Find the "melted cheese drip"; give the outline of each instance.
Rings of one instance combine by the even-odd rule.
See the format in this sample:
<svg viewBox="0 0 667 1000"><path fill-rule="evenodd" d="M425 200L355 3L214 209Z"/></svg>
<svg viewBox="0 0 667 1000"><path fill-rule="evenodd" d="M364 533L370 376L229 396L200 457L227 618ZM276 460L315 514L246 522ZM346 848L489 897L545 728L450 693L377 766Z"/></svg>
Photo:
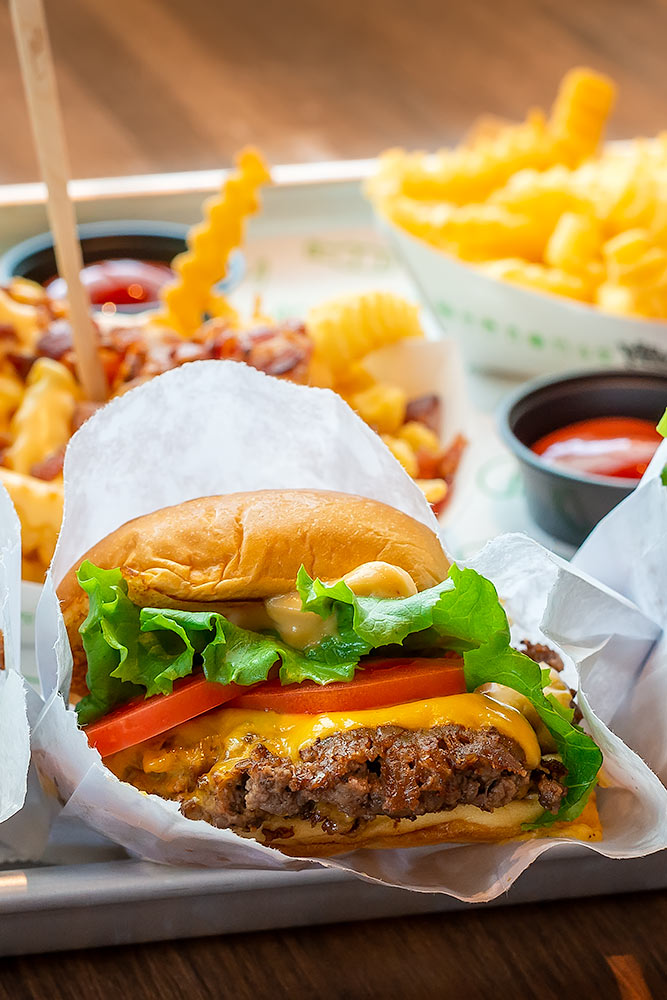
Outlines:
<svg viewBox="0 0 667 1000"><path fill-rule="evenodd" d="M316 715L288 714L265 711L227 708L212 712L175 729L177 747L170 746L169 734L117 754L106 762L119 777L133 767L147 773L173 773L198 755L203 744L214 745L217 758L213 771L223 774L249 755L255 745L261 744L277 756L297 762L301 750L317 739L323 739L337 732L392 725L409 730L418 730L453 724L476 730L490 726L515 741L524 751L527 767L531 769L539 764L541 752L535 732L520 712L481 694L461 694L377 709Z"/></svg>

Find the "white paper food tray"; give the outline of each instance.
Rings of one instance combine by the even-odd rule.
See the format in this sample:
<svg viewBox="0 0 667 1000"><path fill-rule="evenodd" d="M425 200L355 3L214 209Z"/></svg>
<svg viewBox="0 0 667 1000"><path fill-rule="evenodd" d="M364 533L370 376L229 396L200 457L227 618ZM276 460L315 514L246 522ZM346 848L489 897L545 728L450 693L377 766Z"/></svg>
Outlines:
<svg viewBox="0 0 667 1000"><path fill-rule="evenodd" d="M443 252L383 219L382 228L399 257L407 267L445 334L457 338L467 363L482 370L528 376L557 373L576 368L622 368L667 371L667 322L610 315L590 305L551 294L538 292L497 279Z"/></svg>

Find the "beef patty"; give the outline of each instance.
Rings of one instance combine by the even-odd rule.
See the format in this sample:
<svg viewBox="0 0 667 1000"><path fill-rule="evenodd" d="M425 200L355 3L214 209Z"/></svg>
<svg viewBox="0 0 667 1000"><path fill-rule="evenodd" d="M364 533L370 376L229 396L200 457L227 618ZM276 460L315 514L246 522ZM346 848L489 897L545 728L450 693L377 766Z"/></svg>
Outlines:
<svg viewBox="0 0 667 1000"><path fill-rule="evenodd" d="M367 820L377 816L411 818L468 804L488 812L535 792L542 807L556 814L566 790L563 781L567 771L558 760L547 759L533 772L526 768L524 754L518 744L492 727L476 731L457 725L445 725L431 729L412 731L389 725L371 729L360 729L336 733L302 748L298 762L273 755L263 745L257 745L230 770L211 770L201 776L192 794L184 799L180 808L187 818L202 819L218 827L254 830L269 818L303 818L317 824L325 815L330 830L337 828L335 816L342 813L348 827L350 820Z"/></svg>

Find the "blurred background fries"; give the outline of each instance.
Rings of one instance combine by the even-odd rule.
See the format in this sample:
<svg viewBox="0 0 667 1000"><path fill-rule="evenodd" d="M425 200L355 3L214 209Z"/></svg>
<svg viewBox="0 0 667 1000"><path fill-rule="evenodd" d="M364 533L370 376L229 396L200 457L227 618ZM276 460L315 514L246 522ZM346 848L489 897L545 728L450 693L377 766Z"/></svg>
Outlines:
<svg viewBox="0 0 667 1000"><path fill-rule="evenodd" d="M615 86L609 78L586 68L574 68L564 75L549 115L532 109L523 123L473 128L472 138L453 148L430 154L393 149L382 155L377 173L368 184L368 193L381 213L402 228L451 255L464 259L493 277L544 292L591 303L610 313L659 319L667 319L667 132L659 133L652 139L630 139L621 146L600 146L615 97Z"/></svg>

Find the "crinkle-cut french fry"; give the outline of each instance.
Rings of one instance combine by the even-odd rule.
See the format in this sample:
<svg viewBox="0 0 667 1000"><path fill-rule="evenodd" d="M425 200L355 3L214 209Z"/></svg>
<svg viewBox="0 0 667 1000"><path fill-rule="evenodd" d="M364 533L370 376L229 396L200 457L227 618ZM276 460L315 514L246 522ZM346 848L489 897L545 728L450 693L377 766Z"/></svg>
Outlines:
<svg viewBox="0 0 667 1000"><path fill-rule="evenodd" d="M542 172L526 170L513 175L504 187L495 191L489 200L490 203L500 205L509 211L527 216L540 221L544 229L552 230L559 217L565 212L593 212L593 205L589 197L577 191L572 182L572 171L560 164Z"/></svg>
<svg viewBox="0 0 667 1000"><path fill-rule="evenodd" d="M5 432L8 428L8 422L10 418L19 406L24 394L24 385L18 377L13 371L6 370L0 372L0 428Z"/></svg>
<svg viewBox="0 0 667 1000"><path fill-rule="evenodd" d="M621 271L636 264L652 246L652 242L647 231L643 229L632 229L624 232L605 242L602 251L608 267L618 267Z"/></svg>
<svg viewBox="0 0 667 1000"><path fill-rule="evenodd" d="M423 423L416 421L408 421L397 431L397 436L408 443L415 453L423 452L433 456L437 455L442 451L442 446L437 435Z"/></svg>
<svg viewBox="0 0 667 1000"><path fill-rule="evenodd" d="M602 234L599 222L589 214L565 212L558 220L546 246L544 257L546 263L551 267L577 274L585 270L591 262L599 259L602 242Z"/></svg>
<svg viewBox="0 0 667 1000"><path fill-rule="evenodd" d="M20 303L33 306L43 306L47 304L48 300L48 296L45 288L38 283L24 277L14 277L10 280L9 287L9 291L11 298Z"/></svg>
<svg viewBox="0 0 667 1000"><path fill-rule="evenodd" d="M608 313L619 315L638 315L635 303L633 289L610 282L604 282L599 285L596 291L595 301L598 306Z"/></svg>
<svg viewBox="0 0 667 1000"><path fill-rule="evenodd" d="M382 439L397 460L412 478L416 478L418 471L418 462L416 454L407 442L391 434L381 434Z"/></svg>
<svg viewBox="0 0 667 1000"><path fill-rule="evenodd" d="M417 200L438 200L460 205L473 201L482 201L494 190L504 184L514 172L531 167L542 170L558 161L558 140L553 137L548 129L542 112L534 109L523 123L510 125L489 136L485 141L479 140L473 146L450 150L444 149L434 154L408 153L402 150L392 150L381 157L378 175L369 182L368 191L375 200L402 193Z"/></svg>
<svg viewBox="0 0 667 1000"><path fill-rule="evenodd" d="M460 206L421 204L402 197L391 208L391 217L396 223L409 231L446 251L471 261L486 260L509 255L535 260L540 258L549 232L540 219L513 212L500 205L485 203Z"/></svg>
<svg viewBox="0 0 667 1000"><path fill-rule="evenodd" d="M0 325L7 325L13 328L20 343L28 349L33 349L49 321L42 307L14 300L4 289L0 288Z"/></svg>
<svg viewBox="0 0 667 1000"><path fill-rule="evenodd" d="M597 304L606 311L614 314L656 319L667 319L667 273L659 284L642 287L638 286L619 285L608 282L598 286L596 297Z"/></svg>
<svg viewBox="0 0 667 1000"><path fill-rule="evenodd" d="M308 384L312 386L321 388L334 389L335 381L333 373L329 364L325 359L318 357L311 357L308 368Z"/></svg>
<svg viewBox="0 0 667 1000"><path fill-rule="evenodd" d="M339 394L346 398L356 393L369 389L376 384L376 380L370 374L361 362L352 362L337 382L336 388Z"/></svg>
<svg viewBox="0 0 667 1000"><path fill-rule="evenodd" d="M443 238L447 244L455 248L457 255L469 261L482 261L504 256L520 257L529 260L540 260L550 230L538 216L533 217L508 210L503 206L488 203L467 205L457 208L442 231Z"/></svg>
<svg viewBox="0 0 667 1000"><path fill-rule="evenodd" d="M635 229L620 234L605 243L603 247L603 253L606 263L609 282L615 285L623 285L628 287L650 289L662 284L667 270L667 248L655 245L649 230Z"/></svg>
<svg viewBox="0 0 667 1000"><path fill-rule="evenodd" d="M381 157L379 173L366 186L378 210L397 225L439 249L479 266L485 273L527 287L593 303L616 314L667 319L667 133L599 149L604 126L614 100L615 87L607 77L586 69L576 69L565 75L548 122L538 110L517 126L483 119L457 150L443 150L431 155L394 150Z"/></svg>
<svg viewBox="0 0 667 1000"><path fill-rule="evenodd" d="M71 434L72 420L76 401L80 398L80 392L70 371L60 363L48 358L38 358L32 366L26 382L26 390L19 407L12 418L10 429L14 439L4 456L4 464L14 471L28 474L35 464L52 454L67 443Z"/></svg>
<svg viewBox="0 0 667 1000"><path fill-rule="evenodd" d="M591 301L594 287L587 278L555 268L550 268L540 264L527 262L519 259L494 260L479 267L492 278L499 279L534 290L572 298L582 301Z"/></svg>
<svg viewBox="0 0 667 1000"><path fill-rule="evenodd" d="M621 233L629 229L642 228L650 226L661 198L661 192L659 180L653 168L642 162L634 170L623 175L619 173L619 182L614 193L615 197L609 199L604 220L606 232L610 235ZM666 198L664 184L662 188L662 199Z"/></svg>
<svg viewBox="0 0 667 1000"><path fill-rule="evenodd" d="M7 490L19 516L22 530L22 545L24 556L24 577L40 581L43 577L52 557L61 523L63 507L63 481L44 481L0 466L0 479Z"/></svg>
<svg viewBox="0 0 667 1000"><path fill-rule="evenodd" d="M247 217L259 207L258 189L270 180L270 174L258 152L249 148L238 156L236 171L227 178L219 196L206 201L204 207L205 220L192 228L188 236L188 250L174 259L172 266L178 278L162 291L163 310L157 320L186 337L193 336L202 322L213 293L213 286L224 277L229 255L241 242ZM219 293L213 301L222 310Z"/></svg>
<svg viewBox="0 0 667 1000"><path fill-rule="evenodd" d="M441 503L444 499L448 491L447 483L443 479L437 478L432 479L415 479L416 484L422 491L428 503L433 505Z"/></svg>
<svg viewBox="0 0 667 1000"><path fill-rule="evenodd" d="M396 225L438 247L455 252L455 247L451 244L446 235L446 229L457 207L448 203L423 202L401 195L396 195L385 201L383 206L385 213Z"/></svg>
<svg viewBox="0 0 667 1000"><path fill-rule="evenodd" d="M599 145L605 125L614 102L616 89L610 78L586 68L574 68L567 73L561 82L549 121L549 130L561 146L564 162L574 164L594 154Z"/></svg>
<svg viewBox="0 0 667 1000"><path fill-rule="evenodd" d="M389 292L372 292L342 297L321 304L311 308L306 317L306 327L314 343L314 361L326 365L332 373L334 380L344 377L351 363L361 360L365 355L376 349L409 337L423 337L423 331L419 322L417 306Z"/></svg>
<svg viewBox="0 0 667 1000"><path fill-rule="evenodd" d="M363 420L379 433L395 434L404 422L407 405L407 397L405 392L398 387L384 383L378 383L368 388L355 393L346 398L351 407L357 411Z"/></svg>

